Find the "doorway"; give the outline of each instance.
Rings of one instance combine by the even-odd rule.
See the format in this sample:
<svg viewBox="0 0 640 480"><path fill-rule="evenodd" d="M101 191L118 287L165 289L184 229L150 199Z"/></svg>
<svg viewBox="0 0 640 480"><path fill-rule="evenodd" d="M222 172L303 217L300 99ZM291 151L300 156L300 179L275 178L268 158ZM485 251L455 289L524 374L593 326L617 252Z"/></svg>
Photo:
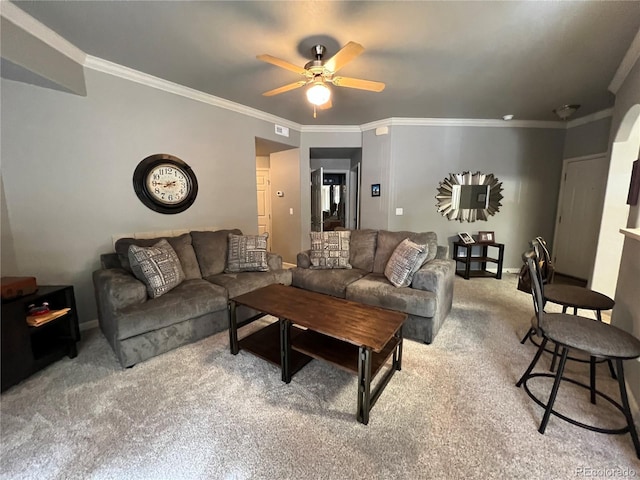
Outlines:
<svg viewBox="0 0 640 480"><path fill-rule="evenodd" d="M359 229L360 177L360 167L362 150L359 146L351 148L310 148L311 189L311 231L332 231L339 228Z"/></svg>
<svg viewBox="0 0 640 480"><path fill-rule="evenodd" d="M587 282L593 269L597 246L597 232L600 221L606 182L608 164L606 154L594 155L569 159L564 162L556 222L556 232L552 251L555 268L558 273Z"/></svg>

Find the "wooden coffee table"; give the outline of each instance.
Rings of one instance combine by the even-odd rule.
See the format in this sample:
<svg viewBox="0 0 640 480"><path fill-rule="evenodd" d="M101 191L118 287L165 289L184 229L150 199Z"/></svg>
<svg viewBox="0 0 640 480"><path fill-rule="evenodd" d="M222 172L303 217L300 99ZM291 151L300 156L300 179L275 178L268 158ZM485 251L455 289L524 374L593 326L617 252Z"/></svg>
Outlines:
<svg viewBox="0 0 640 480"><path fill-rule="evenodd" d="M283 382L289 383L293 374L313 358L325 361L358 375L358 395L357 420L364 424L368 423L370 411L396 370L401 370L402 350L402 326L407 317L404 313L387 310L288 286L274 284L234 298L230 300L230 348L232 354L236 355L241 347L280 367ZM277 317L279 321L238 340L238 329L268 314ZM262 312L242 322L237 322L236 310L239 304ZM371 382L392 355L391 366L372 391Z"/></svg>

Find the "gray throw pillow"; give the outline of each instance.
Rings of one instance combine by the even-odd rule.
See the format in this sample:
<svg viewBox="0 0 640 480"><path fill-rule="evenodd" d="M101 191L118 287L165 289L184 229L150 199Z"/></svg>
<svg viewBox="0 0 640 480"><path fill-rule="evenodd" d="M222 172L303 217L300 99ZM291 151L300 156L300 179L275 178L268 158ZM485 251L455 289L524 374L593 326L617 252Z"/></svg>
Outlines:
<svg viewBox="0 0 640 480"><path fill-rule="evenodd" d="M227 265L225 269L225 273L251 272L264 272L269 271L268 262L267 244L268 232L261 235L237 235L229 233L228 238L228 252Z"/></svg>
<svg viewBox="0 0 640 480"><path fill-rule="evenodd" d="M310 260L311 262L310 269L351 269L352 267L349 262L350 252L350 231L330 231L326 232L310 232L311 241Z"/></svg>
<svg viewBox="0 0 640 480"><path fill-rule="evenodd" d="M159 297L172 289L181 283L184 279L184 274L179 260L174 250L166 239L162 239L156 244L150 247L142 247L135 245L130 245L128 255L130 265L135 276L146 285L147 290L149 297L154 298Z"/></svg>
<svg viewBox="0 0 640 480"><path fill-rule="evenodd" d="M129 246L133 244L142 247L147 247L152 246L159 242L162 238L166 238L176 253L184 272L186 280L198 278L202 278L195 252L192 245L192 238L189 232L175 237L164 237L138 239L134 238L121 238L116 241L115 246L115 250L118 255L122 268L133 274L133 272L129 263L128 256Z"/></svg>
<svg viewBox="0 0 640 480"><path fill-rule="evenodd" d="M384 270L385 277L396 287L405 287L410 285L416 271L421 267L424 260L428 254L428 249L426 245L418 245L407 238L398 245L391 256Z"/></svg>

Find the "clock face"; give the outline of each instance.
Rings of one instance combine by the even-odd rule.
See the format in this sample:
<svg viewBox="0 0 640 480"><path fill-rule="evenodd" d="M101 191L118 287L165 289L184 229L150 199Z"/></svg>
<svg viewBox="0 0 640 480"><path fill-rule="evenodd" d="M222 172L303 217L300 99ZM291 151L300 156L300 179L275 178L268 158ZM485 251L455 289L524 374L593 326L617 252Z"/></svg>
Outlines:
<svg viewBox="0 0 640 480"><path fill-rule="evenodd" d="M171 214L179 213L190 207L195 200L198 189L198 183L194 172L185 162L176 157L166 154L157 154L148 157L141 161L136 168L133 177L134 189L139 199L149 208L160 213Z"/></svg>
<svg viewBox="0 0 640 480"><path fill-rule="evenodd" d="M149 170L146 181L147 189L151 196L161 203L172 205L177 204L184 200L190 189L190 181L187 175L183 170L176 166L168 163L163 163Z"/></svg>

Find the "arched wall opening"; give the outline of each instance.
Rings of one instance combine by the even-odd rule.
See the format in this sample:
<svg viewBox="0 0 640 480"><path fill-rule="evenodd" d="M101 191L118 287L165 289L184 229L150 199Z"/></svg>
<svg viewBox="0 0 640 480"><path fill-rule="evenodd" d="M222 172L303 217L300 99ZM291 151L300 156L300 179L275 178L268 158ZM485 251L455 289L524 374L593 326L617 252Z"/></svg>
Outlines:
<svg viewBox="0 0 640 480"><path fill-rule="evenodd" d="M634 228L640 225L640 209L637 205L631 208L626 204L633 163L639 157L640 149L640 104L635 104L626 113L616 133L612 144L606 191L604 200L595 263L590 288L613 298L615 295L624 240L619 230L626 227Z"/></svg>

